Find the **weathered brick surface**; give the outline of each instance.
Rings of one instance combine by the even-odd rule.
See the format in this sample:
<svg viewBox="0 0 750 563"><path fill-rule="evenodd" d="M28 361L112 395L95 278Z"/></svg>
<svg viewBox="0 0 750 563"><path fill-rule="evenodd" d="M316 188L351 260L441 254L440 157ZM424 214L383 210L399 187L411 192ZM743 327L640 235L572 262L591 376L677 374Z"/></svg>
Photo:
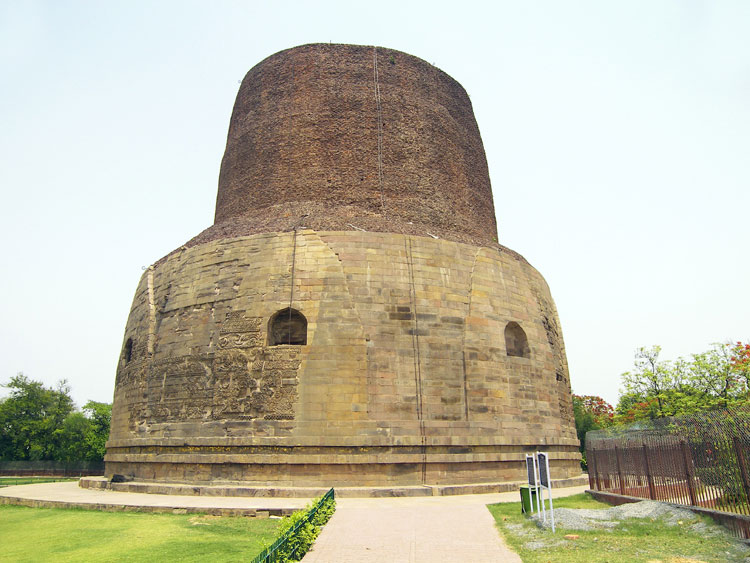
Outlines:
<svg viewBox="0 0 750 563"><path fill-rule="evenodd" d="M497 233L489 175L482 143L468 95L453 78L422 60L401 52L380 47L315 44L286 50L269 57L251 69L240 86L230 124L225 155L222 162L214 226L199 236L196 242L306 226L318 230L356 230L351 225L367 230L431 236L485 245L497 243Z"/></svg>
<svg viewBox="0 0 750 563"><path fill-rule="evenodd" d="M182 250L146 271L139 286L124 337L133 342L131 360L120 359L107 461L107 472L128 473L155 480L274 482L282 485L460 483L520 479L524 452L540 447L550 450L559 477L577 474L577 453L564 348L554 306L544 279L524 260L496 249L397 234L301 230L218 241ZM268 346L268 320L290 304L308 319L306 346ZM516 321L528 337L529 358L507 356L504 327Z"/></svg>

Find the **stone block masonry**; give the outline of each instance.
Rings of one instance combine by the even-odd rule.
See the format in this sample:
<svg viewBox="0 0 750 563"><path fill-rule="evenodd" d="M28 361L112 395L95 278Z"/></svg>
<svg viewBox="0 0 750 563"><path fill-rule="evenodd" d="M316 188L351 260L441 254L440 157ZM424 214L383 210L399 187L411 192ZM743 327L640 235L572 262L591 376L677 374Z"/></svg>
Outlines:
<svg viewBox="0 0 750 563"><path fill-rule="evenodd" d="M446 73L411 55L379 47L317 44L301 46L272 55L251 69L239 87L220 173L214 225L148 268L138 286L129 317L117 371L110 438L107 444L106 471L158 482L236 483L279 487L358 487L483 484L524 479L524 454L541 448L549 452L555 479L579 475L578 443L574 427L568 369L558 315L544 279L518 254L498 244L492 192L481 138L467 92Z"/></svg>
<svg viewBox="0 0 750 563"><path fill-rule="evenodd" d="M515 253L428 238L392 234L303 230L218 241L177 252L145 273L137 291L125 336L132 344L131 358L120 359L107 460L107 472L131 474L140 478L185 481L242 481L294 486L320 485L441 484L522 479L523 453L542 447L550 451L558 478L578 475L578 458L564 350L553 303L544 279ZM275 313L290 306L307 318L307 346L268 345L268 323ZM511 322L519 324L528 339L528 357L508 356L504 329Z"/></svg>

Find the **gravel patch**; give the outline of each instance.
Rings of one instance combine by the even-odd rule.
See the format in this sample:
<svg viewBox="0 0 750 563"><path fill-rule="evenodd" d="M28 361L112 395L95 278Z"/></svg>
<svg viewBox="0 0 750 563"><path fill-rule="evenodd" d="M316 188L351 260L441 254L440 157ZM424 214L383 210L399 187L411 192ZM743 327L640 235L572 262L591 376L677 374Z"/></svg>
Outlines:
<svg viewBox="0 0 750 563"><path fill-rule="evenodd" d="M622 521L629 518L660 519L671 525L676 525L680 522L696 520L696 516L690 511L654 501L645 500L640 502L625 504L605 509L574 509L560 508L554 510L555 521L556 527L574 530L589 530L614 528ZM535 514L533 518L541 528L551 528L551 519L548 513L547 522L542 522L540 514Z"/></svg>
<svg viewBox="0 0 750 563"><path fill-rule="evenodd" d="M674 525L680 521L691 520L697 517L691 511L684 509L674 507L666 504L653 501L641 501L641 502L626 504L606 510L612 510L616 509L620 510L623 518L644 518L657 519L662 518L666 520L669 524Z"/></svg>
<svg viewBox="0 0 750 563"><path fill-rule="evenodd" d="M512 531L516 535L520 537L530 537L535 535L533 529L527 529L523 524L519 524L505 523L505 527Z"/></svg>
<svg viewBox="0 0 750 563"><path fill-rule="evenodd" d="M538 540L526 542L524 545L524 549L535 550L540 549L553 548L564 545L567 541L560 541L547 539L545 540Z"/></svg>
<svg viewBox="0 0 750 563"><path fill-rule="evenodd" d="M548 547L548 543L543 541L532 541L524 544L524 548L526 549L533 550L542 549Z"/></svg>

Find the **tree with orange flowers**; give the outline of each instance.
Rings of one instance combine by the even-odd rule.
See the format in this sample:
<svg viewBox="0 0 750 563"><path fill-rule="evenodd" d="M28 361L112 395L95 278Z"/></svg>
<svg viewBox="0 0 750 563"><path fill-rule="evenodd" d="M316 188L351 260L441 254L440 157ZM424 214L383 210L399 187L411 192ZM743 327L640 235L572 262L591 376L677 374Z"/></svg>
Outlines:
<svg viewBox="0 0 750 563"><path fill-rule="evenodd" d="M614 416L614 410L612 406L602 398L598 396L588 395L579 395L573 394L573 406L577 435L580 441L580 449L582 456L582 467L586 470L585 447L585 439L587 431L605 428L613 424Z"/></svg>
<svg viewBox="0 0 750 563"><path fill-rule="evenodd" d="M738 378L742 383L746 391L750 391L750 343L743 343L738 341L733 347L730 361L735 372Z"/></svg>
<svg viewBox="0 0 750 563"><path fill-rule="evenodd" d="M688 360L680 358L672 362L659 359L660 347L641 348L636 352L634 370L622 374L623 389L617 405L615 423L630 423L638 420L661 418L717 408L728 408L748 400L750 389L750 344L738 343L713 344L709 350L691 356Z"/></svg>

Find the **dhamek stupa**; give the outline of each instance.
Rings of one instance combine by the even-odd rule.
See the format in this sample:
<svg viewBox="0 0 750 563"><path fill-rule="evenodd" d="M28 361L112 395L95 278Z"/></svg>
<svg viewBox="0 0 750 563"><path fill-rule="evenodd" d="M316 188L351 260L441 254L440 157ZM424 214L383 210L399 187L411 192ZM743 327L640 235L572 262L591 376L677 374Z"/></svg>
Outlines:
<svg viewBox="0 0 750 563"><path fill-rule="evenodd" d="M315 44L279 52L251 68L241 84L232 115L220 173L214 225L148 268L140 280L128 319L116 379L110 439L107 444L106 472L140 480L197 483L244 483L271 486L379 486L500 482L524 479L524 453L548 450L554 479L580 475L568 370L559 319L546 281L521 255L499 244L486 157L469 98L463 88L446 73L411 55L379 47Z"/></svg>

